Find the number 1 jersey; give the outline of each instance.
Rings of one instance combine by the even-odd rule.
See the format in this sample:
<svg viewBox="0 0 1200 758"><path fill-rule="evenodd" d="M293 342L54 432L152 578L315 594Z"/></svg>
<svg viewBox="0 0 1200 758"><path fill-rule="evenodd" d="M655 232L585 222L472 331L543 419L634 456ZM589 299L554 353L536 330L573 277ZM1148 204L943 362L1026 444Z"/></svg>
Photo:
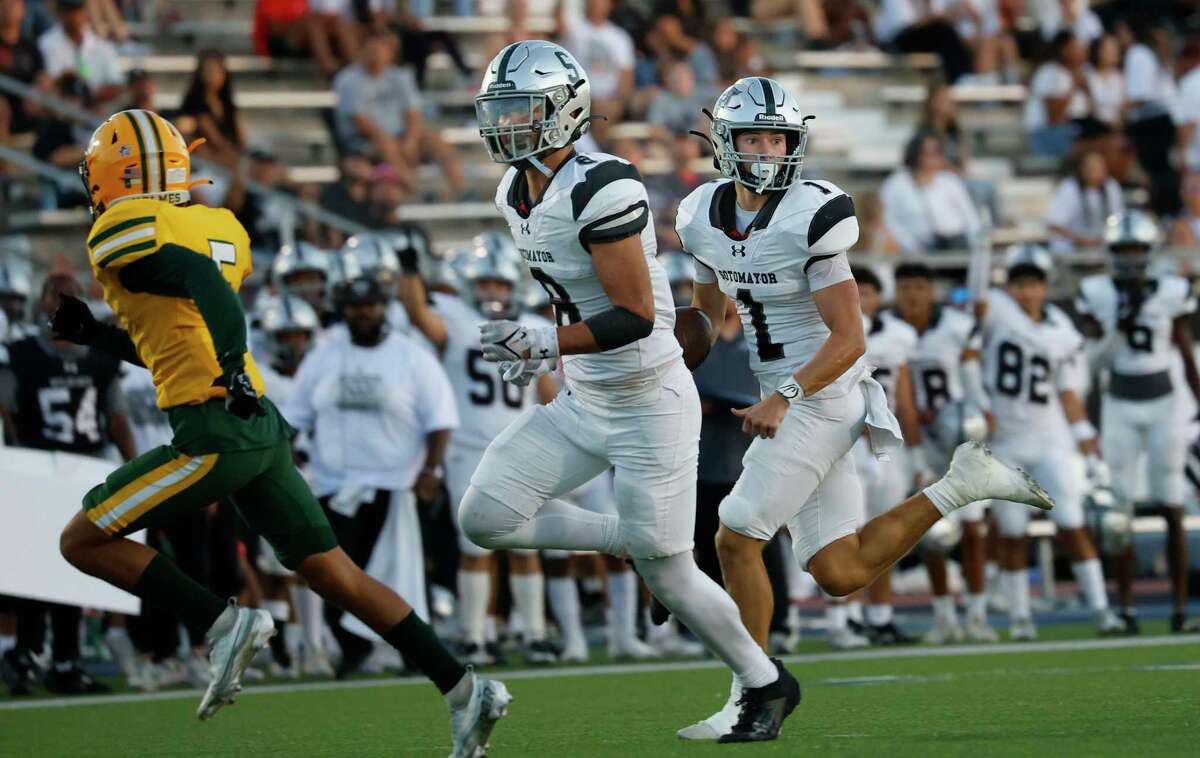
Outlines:
<svg viewBox="0 0 1200 758"><path fill-rule="evenodd" d="M654 296L655 320L650 336L603 353L563 356L566 378L579 381L614 381L660 367L681 358L682 352L674 336L674 305L666 273L657 260L656 236L644 186L635 166L612 155L573 153L559 166L539 199L531 197L524 172L510 167L499 184L494 202L509 225L514 242L530 268L531 275L549 294L560 326L586 319L613 308L592 263L592 245L614 242L637 235L646 259Z"/></svg>
<svg viewBox="0 0 1200 758"><path fill-rule="evenodd" d="M786 376L794 373L818 351L830 333L812 299L812 292L853 278L844 253L858 238L858 226L851 198L831 182L801 181L785 191L773 193L744 232L737 230L735 185L732 180L714 180L696 189L680 203L675 226L684 249L697 260L696 282L717 283L723 293L735 300L750 350L750 365L764 393L773 391ZM862 360L817 395L838 397L861 378Z"/></svg>

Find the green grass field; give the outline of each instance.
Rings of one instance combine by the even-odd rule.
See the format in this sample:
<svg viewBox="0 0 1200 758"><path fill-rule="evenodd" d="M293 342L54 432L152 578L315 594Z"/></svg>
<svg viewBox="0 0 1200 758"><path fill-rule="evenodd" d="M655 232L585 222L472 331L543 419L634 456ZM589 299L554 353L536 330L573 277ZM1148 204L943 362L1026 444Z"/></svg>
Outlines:
<svg viewBox="0 0 1200 758"><path fill-rule="evenodd" d="M515 671L505 674L517 701L493 738L493 756L701 756L719 753L790 755L829 753L900 756L1003 756L1195 755L1200 734L1200 645L1173 638L1144 637L1134 647L1086 648L1086 643L1057 643L1059 649L969 648L893 652L882 650L856 655L812 655L788 660L804 686L804 700L778 742L744 747L681 743L673 731L719 708L727 694L728 676L711 662ZM0 756L148 756L445 756L449 749L446 710L432 687L409 680L370 679L340 684L306 683L251 689L210 723L199 723L193 716L197 698L191 693L162 693L152 698L60 707L60 701L0 702Z"/></svg>

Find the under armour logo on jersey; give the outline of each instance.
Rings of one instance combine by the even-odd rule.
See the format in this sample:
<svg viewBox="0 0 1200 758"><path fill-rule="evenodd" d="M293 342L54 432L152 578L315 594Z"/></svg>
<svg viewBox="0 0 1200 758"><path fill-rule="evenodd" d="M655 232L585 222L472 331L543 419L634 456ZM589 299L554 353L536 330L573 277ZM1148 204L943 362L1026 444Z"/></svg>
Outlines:
<svg viewBox="0 0 1200 758"><path fill-rule="evenodd" d="M520 230L522 234L527 235L531 234L530 228L530 224L526 223L522 223L520 226Z"/></svg>
<svg viewBox="0 0 1200 758"><path fill-rule="evenodd" d="M740 245L732 244L731 247L731 254L736 257L746 257L746 245Z"/></svg>

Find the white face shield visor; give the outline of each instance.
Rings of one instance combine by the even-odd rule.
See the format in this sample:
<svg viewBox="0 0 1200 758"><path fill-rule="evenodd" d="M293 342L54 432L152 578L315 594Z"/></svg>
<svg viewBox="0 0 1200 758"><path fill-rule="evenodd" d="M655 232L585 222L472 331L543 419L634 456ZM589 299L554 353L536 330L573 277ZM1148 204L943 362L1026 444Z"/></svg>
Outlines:
<svg viewBox="0 0 1200 758"><path fill-rule="evenodd" d="M718 159L729 164L732 171L732 178L757 193L786 190L799 179L807 143L807 126L784 124L767 126L760 124L740 124L717 120L713 125L714 135L720 138L715 142L721 147ZM736 150L736 139L739 133L750 131L784 133L786 142L786 152L781 155Z"/></svg>
<svg viewBox="0 0 1200 758"><path fill-rule="evenodd" d="M551 136L557 132L557 117L547 94L540 92L513 92L496 95L483 95L476 98L476 112L479 132L493 161L501 163L514 163L537 155L553 147L550 143Z"/></svg>

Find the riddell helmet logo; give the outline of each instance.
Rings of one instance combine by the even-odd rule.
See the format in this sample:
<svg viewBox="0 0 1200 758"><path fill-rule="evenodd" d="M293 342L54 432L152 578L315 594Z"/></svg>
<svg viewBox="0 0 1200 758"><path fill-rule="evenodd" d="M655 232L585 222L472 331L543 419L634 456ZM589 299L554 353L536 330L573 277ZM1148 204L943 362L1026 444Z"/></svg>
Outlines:
<svg viewBox="0 0 1200 758"><path fill-rule="evenodd" d="M782 114L775 113L771 114L760 113L755 117L755 121L765 121L778 122L785 121L786 117Z"/></svg>
<svg viewBox="0 0 1200 758"><path fill-rule="evenodd" d="M514 81L509 80L505 80L503 81L496 81L489 85L488 91L507 90L515 89L516 86Z"/></svg>

